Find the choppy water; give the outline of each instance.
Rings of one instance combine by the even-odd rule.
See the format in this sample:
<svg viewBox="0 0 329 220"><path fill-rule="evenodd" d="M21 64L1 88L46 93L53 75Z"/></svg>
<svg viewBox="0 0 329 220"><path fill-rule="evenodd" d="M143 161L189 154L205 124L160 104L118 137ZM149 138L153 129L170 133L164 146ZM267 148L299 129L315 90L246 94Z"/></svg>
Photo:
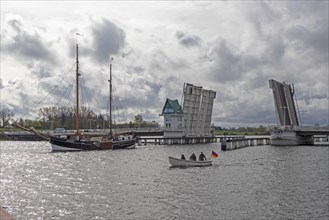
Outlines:
<svg viewBox="0 0 329 220"><path fill-rule="evenodd" d="M219 144L168 146L139 146L132 150L100 151L61 153L50 153L50 144L43 142L1 142L1 206L18 219L329 219L329 146L276 147L268 146L258 146L224 152L220 151ZM182 152L188 157L193 151L198 155L202 150L208 157L213 149L220 156L213 161L213 166L200 168L170 168L167 156L179 156Z"/></svg>

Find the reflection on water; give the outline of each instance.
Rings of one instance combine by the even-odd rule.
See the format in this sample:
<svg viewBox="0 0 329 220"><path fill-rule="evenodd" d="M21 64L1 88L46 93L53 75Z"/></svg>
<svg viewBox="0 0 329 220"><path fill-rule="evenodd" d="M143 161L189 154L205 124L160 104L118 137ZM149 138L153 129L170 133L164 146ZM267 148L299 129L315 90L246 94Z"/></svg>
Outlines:
<svg viewBox="0 0 329 220"><path fill-rule="evenodd" d="M282 147L260 146L250 147L233 151L221 152L219 144L168 146L148 145L129 150L51 153L49 144L44 142L1 142L1 206L18 219L167 219L329 219L329 146L313 147L309 146L297 147ZM168 156L179 156L183 153L186 157L194 152L198 155L202 150L209 158L212 150L218 153L219 157L213 161L213 167L171 168L168 161Z"/></svg>

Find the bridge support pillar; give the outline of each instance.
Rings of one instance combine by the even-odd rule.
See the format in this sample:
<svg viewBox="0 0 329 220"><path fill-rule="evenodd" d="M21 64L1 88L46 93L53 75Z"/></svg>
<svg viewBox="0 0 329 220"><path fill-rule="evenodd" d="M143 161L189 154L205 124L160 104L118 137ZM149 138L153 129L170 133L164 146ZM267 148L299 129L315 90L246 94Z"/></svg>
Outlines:
<svg viewBox="0 0 329 220"><path fill-rule="evenodd" d="M271 145L278 146L288 146L307 145L313 145L314 143L314 136L312 135L298 135L296 131L284 130L283 131L277 132L272 132L271 139Z"/></svg>

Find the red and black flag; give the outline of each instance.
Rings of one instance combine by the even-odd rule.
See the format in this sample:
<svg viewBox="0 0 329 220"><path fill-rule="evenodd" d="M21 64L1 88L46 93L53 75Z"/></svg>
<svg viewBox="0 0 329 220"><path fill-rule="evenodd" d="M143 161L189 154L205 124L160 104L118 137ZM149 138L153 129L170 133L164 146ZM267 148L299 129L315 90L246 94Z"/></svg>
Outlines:
<svg viewBox="0 0 329 220"><path fill-rule="evenodd" d="M211 158L215 159L216 157L217 159L218 155L216 152L212 151Z"/></svg>

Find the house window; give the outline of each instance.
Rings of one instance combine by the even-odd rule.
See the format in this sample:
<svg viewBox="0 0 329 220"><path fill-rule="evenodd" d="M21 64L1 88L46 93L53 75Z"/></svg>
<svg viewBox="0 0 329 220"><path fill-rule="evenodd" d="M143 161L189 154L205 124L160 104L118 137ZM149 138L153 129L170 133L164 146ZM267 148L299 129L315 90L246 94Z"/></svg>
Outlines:
<svg viewBox="0 0 329 220"><path fill-rule="evenodd" d="M164 113L173 113L174 111L172 108L168 107L167 106L164 110Z"/></svg>

